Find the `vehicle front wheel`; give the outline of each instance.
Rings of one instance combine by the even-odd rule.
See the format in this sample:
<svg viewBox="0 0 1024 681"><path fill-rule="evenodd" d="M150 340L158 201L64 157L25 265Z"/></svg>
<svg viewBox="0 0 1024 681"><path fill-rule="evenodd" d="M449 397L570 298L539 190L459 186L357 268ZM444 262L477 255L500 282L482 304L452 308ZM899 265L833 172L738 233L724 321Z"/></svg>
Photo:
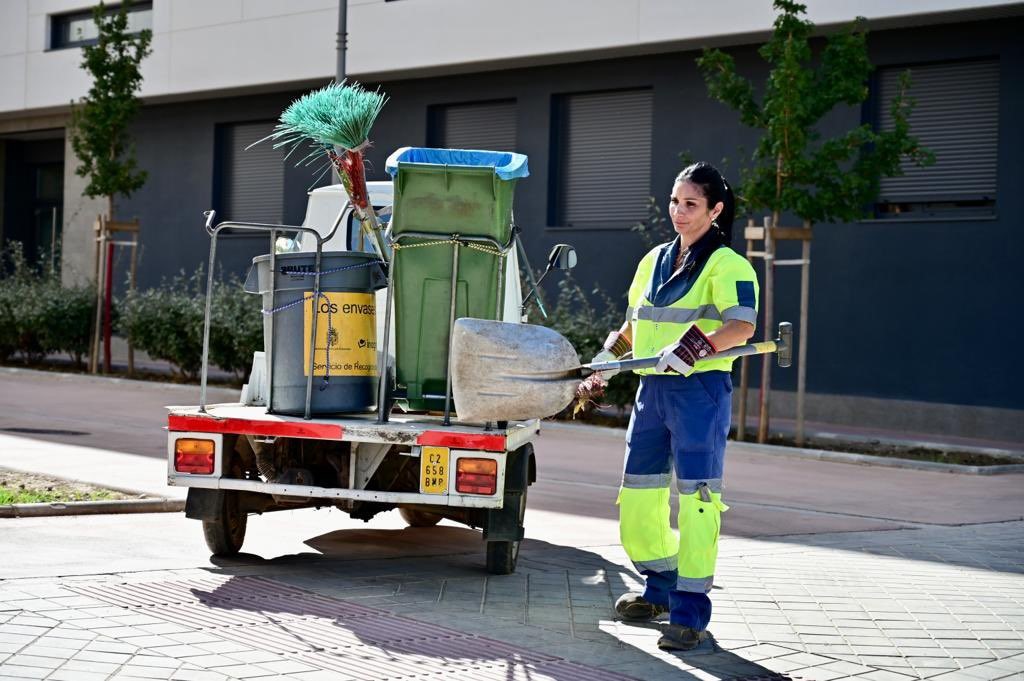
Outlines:
<svg viewBox="0 0 1024 681"><path fill-rule="evenodd" d="M238 553L243 544L247 526L247 514L239 509L239 492L232 490L218 490L220 512L218 520L203 520L202 525L205 540L208 548L214 556L230 556Z"/></svg>

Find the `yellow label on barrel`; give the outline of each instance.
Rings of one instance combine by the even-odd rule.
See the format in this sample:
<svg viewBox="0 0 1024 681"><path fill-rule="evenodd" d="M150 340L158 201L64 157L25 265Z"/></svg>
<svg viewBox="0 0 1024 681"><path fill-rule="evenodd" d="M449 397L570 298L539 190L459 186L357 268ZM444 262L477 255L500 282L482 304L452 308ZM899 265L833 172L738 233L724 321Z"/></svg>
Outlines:
<svg viewBox="0 0 1024 681"><path fill-rule="evenodd" d="M377 351L375 317L375 297L372 293L332 292L323 294L316 303L317 321L314 361L314 376L377 376ZM308 300L304 309L303 363L304 375L308 377L310 363L308 342L312 329L314 300Z"/></svg>

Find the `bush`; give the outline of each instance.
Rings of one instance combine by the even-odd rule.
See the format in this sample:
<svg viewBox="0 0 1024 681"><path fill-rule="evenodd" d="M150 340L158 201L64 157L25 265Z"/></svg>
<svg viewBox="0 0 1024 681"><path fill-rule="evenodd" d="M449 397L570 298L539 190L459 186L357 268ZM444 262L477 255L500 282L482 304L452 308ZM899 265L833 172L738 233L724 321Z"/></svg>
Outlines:
<svg viewBox="0 0 1024 681"><path fill-rule="evenodd" d="M17 352L26 363L40 362L48 353L65 352L78 364L88 351L94 303L93 289L88 286L62 287L58 273L48 266L34 267L26 260L20 243L11 242L3 254L2 275L0 282L0 361L8 359Z"/></svg>
<svg viewBox="0 0 1024 681"><path fill-rule="evenodd" d="M253 353L263 349L263 319L260 296L244 292L242 280L231 276L226 282L216 282L211 307L210 360L219 367L234 374L240 380L246 380L251 369Z"/></svg>
<svg viewBox="0 0 1024 681"><path fill-rule="evenodd" d="M119 332L126 336L135 348L145 351L150 357L170 362L181 376L188 380L196 380L201 369L203 330L206 299L204 271L201 267L189 277L182 273L157 287L143 291L129 292L122 303ZM262 348L262 320L259 297L243 293L241 283L235 276L228 281L215 281L211 306L210 362L244 380L251 365L253 352Z"/></svg>
<svg viewBox="0 0 1024 681"><path fill-rule="evenodd" d="M89 286L62 287L57 278L52 278L39 287L40 296L37 300L40 306L38 334L39 344L48 352L63 352L68 354L75 364L81 366L90 349L91 331L95 309L95 290Z"/></svg>
<svg viewBox="0 0 1024 681"><path fill-rule="evenodd" d="M202 269L187 278L183 272L169 281L163 281L160 286L145 290L129 291L119 306L121 311L118 331L127 338L134 348L145 351L151 358L168 361L184 379L193 380L198 376L201 365L202 340L204 305L202 293Z"/></svg>

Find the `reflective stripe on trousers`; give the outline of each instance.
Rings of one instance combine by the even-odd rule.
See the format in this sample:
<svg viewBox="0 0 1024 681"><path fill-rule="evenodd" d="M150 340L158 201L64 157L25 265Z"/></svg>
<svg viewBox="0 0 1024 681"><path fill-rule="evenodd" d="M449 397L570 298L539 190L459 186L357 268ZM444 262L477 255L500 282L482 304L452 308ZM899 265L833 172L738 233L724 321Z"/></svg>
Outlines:
<svg viewBox="0 0 1024 681"><path fill-rule="evenodd" d="M710 617L710 601L706 595L713 584L721 512L728 508L721 501L722 473L725 443L729 427L731 400L731 379L726 372L708 372L685 378L678 376L643 376L636 398L627 436L627 447L622 486L619 494L621 542L636 567L648 579L644 598L671 608L671 621L704 630ZM673 481L680 494L679 535L671 529L669 502Z"/></svg>

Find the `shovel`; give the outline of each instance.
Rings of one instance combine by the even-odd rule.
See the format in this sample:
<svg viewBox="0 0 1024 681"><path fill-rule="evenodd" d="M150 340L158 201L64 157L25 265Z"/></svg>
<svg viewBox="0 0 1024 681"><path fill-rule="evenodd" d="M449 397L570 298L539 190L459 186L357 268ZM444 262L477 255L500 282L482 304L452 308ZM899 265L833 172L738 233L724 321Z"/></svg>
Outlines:
<svg viewBox="0 0 1024 681"><path fill-rule="evenodd" d="M582 380L593 373L613 369L624 371L655 367L659 360L659 356L580 365L577 352L565 337L553 330L542 326L467 318L455 320L451 343L453 397L459 421L466 422L508 421L548 417L557 413L571 403ZM792 324L783 322L779 324L777 339L740 346L714 354L702 361L738 356L778 353L778 366L790 367L792 356Z"/></svg>

